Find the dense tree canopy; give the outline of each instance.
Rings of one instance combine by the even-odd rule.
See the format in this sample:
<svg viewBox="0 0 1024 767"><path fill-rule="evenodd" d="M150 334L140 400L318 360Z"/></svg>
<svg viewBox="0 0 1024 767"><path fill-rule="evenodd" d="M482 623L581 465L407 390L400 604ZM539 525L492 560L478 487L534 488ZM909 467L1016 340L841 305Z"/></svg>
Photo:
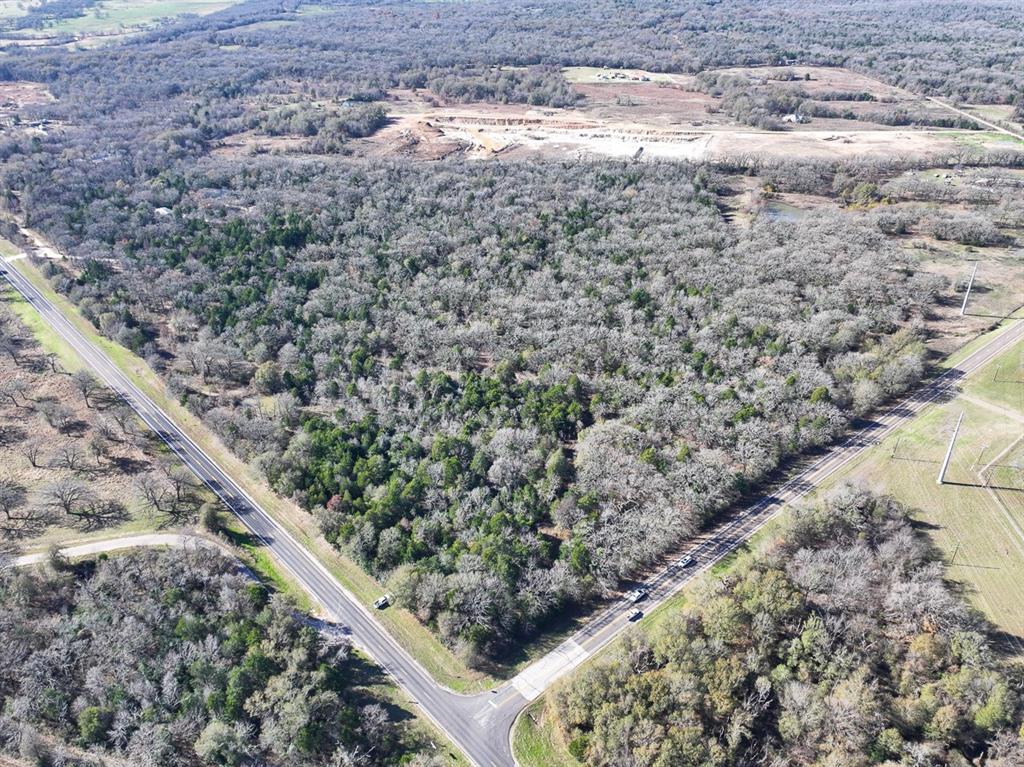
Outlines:
<svg viewBox="0 0 1024 767"><path fill-rule="evenodd" d="M629 635L617 657L586 668L555 694L554 707L574 753L587 765L702 767L733 765L966 765L985 753L987 765L1010 767L1024 759L1020 670L1001 667L985 635L986 627L943 581L943 569L898 503L847 489L820 508L797 513L794 521L755 554L744 557L728 575L709 584L688 607L651 632Z"/></svg>
<svg viewBox="0 0 1024 767"><path fill-rule="evenodd" d="M529 163L331 164L295 159L256 158L244 164L201 161L183 178L147 178L128 194L123 183L94 191L66 216L62 190L32 189L37 222L75 254L105 253L119 265L114 270L95 260L73 275L56 266L55 279L103 330L150 356L192 405L242 454L260 464L275 487L316 512L325 533L378 573L402 569L401 592L409 605L453 644L491 652L538 627L552 612L650 561L792 455L835 438L850 417L905 389L921 375L923 346L916 326L938 286L869 223L827 216L797 226L765 220L738 232L718 214L715 174L678 165ZM265 397L238 400L240 385Z"/></svg>
<svg viewBox="0 0 1024 767"><path fill-rule="evenodd" d="M414 747L389 717L383 704L364 688L378 672L355 656L345 640L327 637L295 615L293 609L241 575L230 561L210 551L137 552L70 569L31 572L0 569L0 749L48 764L66 757L60 743L121 757L138 766L274 764L279 765L393 765Z"/></svg>
<svg viewBox="0 0 1024 767"><path fill-rule="evenodd" d="M855 67L917 90L1008 103L1020 89L1019 8L995 3L801 3L728 1L717 3L346 3L311 14L279 2L254 2L176 24L101 51L12 50L0 66L0 78L45 82L58 99L34 110L49 121L39 129L6 132L0 143L2 204L73 257L46 270L103 333L146 356L183 400L281 491L314 512L326 536L394 585L407 605L468 655L493 654L656 557L790 458L836 437L851 419L910 386L923 372L922 322L942 282L925 274L883 234L892 220L817 215L799 225L761 219L744 231L727 225L717 170L651 162L370 162L348 158L348 142L382 127L389 88L431 89L431 98L565 105L577 98L560 73L561 65L634 66L683 72L790 60ZM858 168L786 163L757 169L774 188L825 189L857 204L878 201L880 177ZM225 157L221 140L252 130L303 138L308 154ZM921 214L934 235L980 244L1000 235L991 223ZM772 115L793 105L780 97L745 105L735 98L735 115Z"/></svg>

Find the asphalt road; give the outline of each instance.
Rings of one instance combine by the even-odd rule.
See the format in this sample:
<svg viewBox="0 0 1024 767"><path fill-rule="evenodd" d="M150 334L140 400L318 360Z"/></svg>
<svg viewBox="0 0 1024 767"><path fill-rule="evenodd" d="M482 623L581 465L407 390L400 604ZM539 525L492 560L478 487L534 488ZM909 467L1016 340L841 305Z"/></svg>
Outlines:
<svg viewBox="0 0 1024 767"><path fill-rule="evenodd" d="M355 644L371 656L413 699L422 711L442 729L473 763L481 767L506 767L513 763L507 735L514 713L503 723L504 733L481 726L474 716L482 706L489 709L490 695L462 696L441 687L408 655L358 601L346 591L320 563L260 506L145 394L126 377L109 357L92 343L10 263L0 262L2 274L62 339L74 348L102 382L119 394L139 416L222 501L236 514L251 533L258 537L304 589L322 605L331 619L342 626Z"/></svg>
<svg viewBox="0 0 1024 767"><path fill-rule="evenodd" d="M264 510L146 395L127 379L110 359L90 341L10 263L0 262L0 270L57 334L73 347L106 385L118 393L202 481L212 489L254 535L258 536L301 586L326 609L327 614L409 694L425 715L436 723L476 766L481 767L508 767L513 764L509 738L513 721L526 704L553 682L587 659L629 625L628 614L634 605L620 601L601 612L574 635L505 684L489 692L466 697L441 687L406 653L364 607L356 601L318 561ZM1015 322L952 368L926 384L875 419L860 425L846 440L807 462L791 478L755 503L726 516L679 553L693 553L697 565L683 570L664 569L644 582L651 595L640 606L647 612L663 602L694 576L738 548L786 504L801 497L930 404L954 390L959 380L1024 336L1024 322Z"/></svg>

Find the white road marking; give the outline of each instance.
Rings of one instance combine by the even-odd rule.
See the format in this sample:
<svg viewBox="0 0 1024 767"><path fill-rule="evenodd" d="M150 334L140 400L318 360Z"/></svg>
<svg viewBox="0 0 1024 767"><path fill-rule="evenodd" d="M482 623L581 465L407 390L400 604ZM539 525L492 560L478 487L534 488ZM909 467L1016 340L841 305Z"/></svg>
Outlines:
<svg viewBox="0 0 1024 767"><path fill-rule="evenodd" d="M520 710L556 679L575 668L617 636L626 623L621 602L600 613L570 639L519 673L508 689L519 691L496 705L494 715L483 715L484 728L465 728L466 720L482 722L465 707L484 696L462 696L440 686L376 621L375 617L328 572L322 563L272 518L133 383L15 268L0 266L0 272L83 358L109 387L121 395L170 447L208 485L317 601L352 611L342 618L366 634L358 642L372 658L389 663L388 673L416 701L423 713L451 738L453 742L475 765L504 765L512 763L508 737L496 731L493 717L500 716L499 725L510 725ZM880 415L871 428L856 432L756 503L723 520L718 527L701 534L705 541L690 550L702 552L699 567L681 576L663 571L648 579L665 593L653 593L647 609L652 609L681 589L692 576L737 549L786 505L813 490L817 484L863 454L871 441L879 441L955 386L962 379L1024 335L1024 321L1009 325L954 366Z"/></svg>

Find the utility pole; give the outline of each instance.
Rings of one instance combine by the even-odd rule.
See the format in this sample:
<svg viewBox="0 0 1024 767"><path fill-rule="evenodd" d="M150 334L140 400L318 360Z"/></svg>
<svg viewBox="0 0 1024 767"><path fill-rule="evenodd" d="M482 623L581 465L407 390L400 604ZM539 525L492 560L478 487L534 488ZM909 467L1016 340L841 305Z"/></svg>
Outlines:
<svg viewBox="0 0 1024 767"><path fill-rule="evenodd" d="M937 484L941 485L944 483L944 479L953 451L956 438L964 416L964 412L962 410L958 419L951 439L937 478Z"/></svg>
<svg viewBox="0 0 1024 767"><path fill-rule="evenodd" d="M964 316L966 309L969 297L971 291L978 267L978 261L974 261L974 268L968 284L961 308L960 312L960 316Z"/></svg>

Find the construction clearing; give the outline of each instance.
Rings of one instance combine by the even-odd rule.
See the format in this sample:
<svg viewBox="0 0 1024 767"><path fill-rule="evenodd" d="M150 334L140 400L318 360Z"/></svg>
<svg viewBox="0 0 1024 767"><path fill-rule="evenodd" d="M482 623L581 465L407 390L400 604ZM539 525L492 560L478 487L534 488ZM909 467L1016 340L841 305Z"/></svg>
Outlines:
<svg viewBox="0 0 1024 767"><path fill-rule="evenodd" d="M430 160L457 153L473 157L583 156L655 158L693 161L743 159L748 157L834 159L869 156L890 158L939 157L967 149L1007 148L1019 143L1011 136L997 132L965 129L971 120L953 108L847 70L825 67L760 67L711 71L722 82L738 81L753 94L773 92L803 98L802 108L816 115L812 118L800 112L778 120L778 129L760 129L733 120L718 89L696 76L642 71L572 67L562 72L582 101L565 109L514 104L446 103L428 90L392 90L386 103L390 124L371 137L353 143L356 153L374 156L405 155Z"/></svg>

